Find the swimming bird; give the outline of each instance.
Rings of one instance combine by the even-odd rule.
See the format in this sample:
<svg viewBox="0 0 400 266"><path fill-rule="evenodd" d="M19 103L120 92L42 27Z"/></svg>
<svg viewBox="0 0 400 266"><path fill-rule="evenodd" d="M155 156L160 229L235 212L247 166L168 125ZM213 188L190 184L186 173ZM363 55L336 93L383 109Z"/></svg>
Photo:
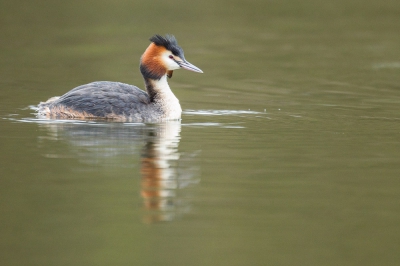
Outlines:
<svg viewBox="0 0 400 266"><path fill-rule="evenodd" d="M140 70L143 77L147 93L135 86L117 82L103 81L99 81L79 86L59 97L53 97L45 102L41 102L38 107L38 117L43 117L61 119L111 119L119 121L144 122L153 122L171 120L180 120L182 111L179 101L171 90L166 79L172 77L173 71L181 68L203 74L202 70L187 61L184 56L184 51L178 44L176 38L172 35L163 36L156 34L149 39L151 43L140 58Z"/></svg>

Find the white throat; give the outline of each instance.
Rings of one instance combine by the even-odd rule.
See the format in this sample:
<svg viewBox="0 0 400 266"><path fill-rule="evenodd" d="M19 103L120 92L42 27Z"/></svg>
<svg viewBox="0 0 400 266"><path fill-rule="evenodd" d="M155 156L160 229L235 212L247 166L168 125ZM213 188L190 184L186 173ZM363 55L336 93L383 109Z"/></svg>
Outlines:
<svg viewBox="0 0 400 266"><path fill-rule="evenodd" d="M171 90L167 81L167 75L165 75L159 80L151 80L152 85L154 90L157 94L155 100L155 104L159 105L164 111L166 115L165 120L173 120L180 119L182 110L179 101L176 97Z"/></svg>

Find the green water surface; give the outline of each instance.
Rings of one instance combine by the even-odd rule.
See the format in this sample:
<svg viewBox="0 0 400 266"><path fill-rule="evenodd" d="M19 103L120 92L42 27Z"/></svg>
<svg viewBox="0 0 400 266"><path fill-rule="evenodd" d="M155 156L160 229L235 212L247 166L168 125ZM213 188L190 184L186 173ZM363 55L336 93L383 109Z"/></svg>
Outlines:
<svg viewBox="0 0 400 266"><path fill-rule="evenodd" d="M400 1L377 1L288 1L140 1L74 1L0 1L0 265L352 265L400 265ZM182 122L154 124L116 123L100 121L60 121L38 120L30 107L82 84L100 80L120 81L144 88L138 67L140 57L154 33L173 33L185 51L185 57L205 72L198 74L182 70L176 71L169 83L184 109Z"/></svg>

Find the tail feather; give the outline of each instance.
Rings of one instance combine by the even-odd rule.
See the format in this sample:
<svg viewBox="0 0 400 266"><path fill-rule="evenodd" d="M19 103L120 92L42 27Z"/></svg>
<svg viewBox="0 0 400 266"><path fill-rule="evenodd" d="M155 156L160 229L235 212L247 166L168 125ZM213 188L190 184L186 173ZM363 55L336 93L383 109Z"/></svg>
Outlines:
<svg viewBox="0 0 400 266"><path fill-rule="evenodd" d="M38 106L38 117L49 117L50 115L50 110L49 106L54 102L60 98L61 97L51 97L45 102L40 102Z"/></svg>

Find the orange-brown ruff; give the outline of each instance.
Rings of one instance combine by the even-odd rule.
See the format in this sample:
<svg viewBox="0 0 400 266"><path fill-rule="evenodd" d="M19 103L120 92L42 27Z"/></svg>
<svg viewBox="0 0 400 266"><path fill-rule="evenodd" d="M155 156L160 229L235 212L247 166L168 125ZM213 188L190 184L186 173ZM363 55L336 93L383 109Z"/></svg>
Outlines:
<svg viewBox="0 0 400 266"><path fill-rule="evenodd" d="M142 56L140 63L140 70L144 79L147 93L134 86L118 82L102 81L94 82L79 86L59 97L52 97L48 101L40 103L38 107L38 117L62 119L111 119L119 121L150 122L180 119L182 111L178 100L173 93L170 88L167 81L167 77L172 77L172 71L181 68L200 73L203 73L199 68L186 61L182 48L178 45L174 36L168 35L164 37L159 35L155 35L150 38L151 43Z"/></svg>
<svg viewBox="0 0 400 266"><path fill-rule="evenodd" d="M153 43L151 43L147 49L146 49L141 58L141 64L145 65L147 68L152 70L152 72L156 73L156 74L161 76L165 74L166 70L166 68L163 64L159 56L161 54L162 54L168 50L163 46L158 46Z"/></svg>

